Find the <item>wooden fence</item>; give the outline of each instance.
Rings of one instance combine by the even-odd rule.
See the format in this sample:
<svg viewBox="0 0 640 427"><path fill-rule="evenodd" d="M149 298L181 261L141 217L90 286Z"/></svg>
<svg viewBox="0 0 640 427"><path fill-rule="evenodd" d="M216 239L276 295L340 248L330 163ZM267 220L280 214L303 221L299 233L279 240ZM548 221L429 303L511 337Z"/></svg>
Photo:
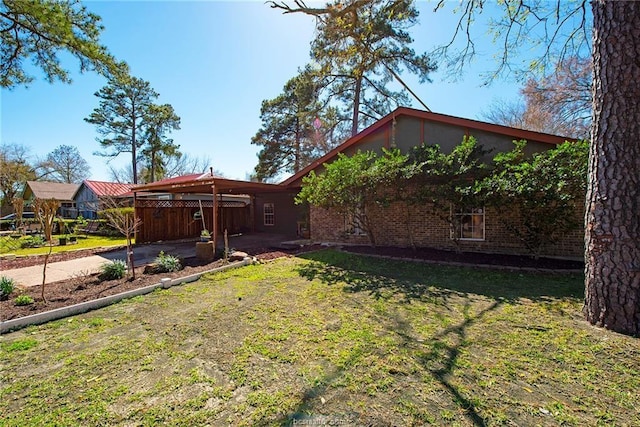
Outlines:
<svg viewBox="0 0 640 427"><path fill-rule="evenodd" d="M135 208L137 217L141 219L142 223L138 231L136 242L141 243L174 240L199 237L203 228L213 231L213 201L201 201L204 221L196 214L201 210L198 200L155 200L137 199ZM252 231L252 225L250 207L243 202L225 201L218 201L218 229L221 236L225 229L230 234Z"/></svg>

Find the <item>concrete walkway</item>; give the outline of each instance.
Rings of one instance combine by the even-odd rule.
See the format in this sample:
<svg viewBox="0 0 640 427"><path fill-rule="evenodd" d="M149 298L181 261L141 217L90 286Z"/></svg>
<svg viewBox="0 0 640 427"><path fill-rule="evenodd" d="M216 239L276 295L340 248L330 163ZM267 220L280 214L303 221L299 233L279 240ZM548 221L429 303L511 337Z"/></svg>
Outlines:
<svg viewBox="0 0 640 427"><path fill-rule="evenodd" d="M126 260L126 249L122 249L91 256L64 261L48 263L46 274L46 283L50 283L99 272L102 264L117 259ZM138 267L151 263L161 251L169 255L185 258L195 256L195 241L186 242L167 242L134 246L134 265ZM258 247L292 247L284 242L287 238L281 235L262 233L230 236L229 241L230 248L241 250ZM43 265L35 266L3 271L0 274L14 279L17 285L27 287L42 285L42 277ZM298 245L293 241L293 246ZM221 239L218 244L222 244Z"/></svg>
<svg viewBox="0 0 640 427"><path fill-rule="evenodd" d="M50 283L99 272L102 264L118 259L126 260L126 249L122 249L91 256L65 261L48 263L46 273L46 283ZM179 257L190 257L195 255L195 242L175 243L142 245L134 247L134 265L137 267L151 263L162 250L167 254ZM17 285L27 287L42 285L42 279L43 265L34 266L2 271L1 275L14 279Z"/></svg>

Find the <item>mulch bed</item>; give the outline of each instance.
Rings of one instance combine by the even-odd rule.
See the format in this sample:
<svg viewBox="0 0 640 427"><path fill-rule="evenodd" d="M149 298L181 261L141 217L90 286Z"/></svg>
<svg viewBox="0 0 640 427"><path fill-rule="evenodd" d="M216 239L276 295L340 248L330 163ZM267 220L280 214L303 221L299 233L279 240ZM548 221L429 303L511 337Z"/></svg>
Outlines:
<svg viewBox="0 0 640 427"><path fill-rule="evenodd" d="M161 278L167 277L171 278L182 277L215 268L223 265L223 261L206 262L195 258L188 258L183 261L184 269L175 273L143 274L143 267L136 268L136 280L127 280L99 281L96 274L79 276L66 280L45 285L46 304L41 298L41 286L15 291L7 301L0 301L0 320L4 321L79 303L151 285L159 282ZM492 255L477 253L460 253L424 248L414 250L405 248L354 246L341 248L349 252L407 259L424 260L436 262L449 262L519 268L528 268L562 270L574 270L583 268L584 264L580 262L545 258L535 260L529 257L505 255ZM287 250L268 248L244 248L243 250L260 260L264 261L318 249L320 245L314 245L297 249ZM0 268L4 270L44 264L44 256L31 256L0 261ZM49 263L83 257L106 251L105 249L95 250L88 249L50 255ZM18 293L29 295L34 298L35 303L27 306L16 306L13 301Z"/></svg>
<svg viewBox="0 0 640 427"><path fill-rule="evenodd" d="M354 253L373 255L380 255L406 259L425 260L439 262L494 266L507 267L522 269L557 270L584 270L584 262L578 261L550 258L541 258L535 259L529 256L523 256L500 254L492 254L465 252L457 253L453 251L440 250L429 248L417 248L414 250L410 248L400 248L361 246L354 246L350 247L345 247L344 250Z"/></svg>
<svg viewBox="0 0 640 427"><path fill-rule="evenodd" d="M97 274L80 275L67 280L46 284L45 291L46 303L41 298L42 287L38 286L22 289L18 289L11 294L8 300L0 301L0 321L5 321L92 300L159 283L161 278L174 278L183 277L212 269L224 265L224 261L218 260L211 262L194 258L183 259L183 269L173 273L143 274L144 267L136 267L136 280L124 279L108 281L100 281ZM11 260L6 259L0 260L0 270L12 269L44 264L45 255L38 256L18 257ZM51 254L48 263L73 259L110 251L119 248L90 249ZM251 248L247 251L261 261L292 255L302 250L275 250L271 248ZM16 306L13 301L17 295L30 295L36 302L25 306Z"/></svg>

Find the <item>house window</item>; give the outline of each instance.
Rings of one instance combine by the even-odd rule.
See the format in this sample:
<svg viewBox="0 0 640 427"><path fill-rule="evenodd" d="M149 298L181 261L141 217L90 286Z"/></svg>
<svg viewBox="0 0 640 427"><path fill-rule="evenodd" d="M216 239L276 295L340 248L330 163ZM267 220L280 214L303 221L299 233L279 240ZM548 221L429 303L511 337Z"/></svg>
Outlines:
<svg viewBox="0 0 640 427"><path fill-rule="evenodd" d="M263 205L263 209L264 225L267 226L274 226L275 224L275 217L274 204L272 203L266 203Z"/></svg>
<svg viewBox="0 0 640 427"><path fill-rule="evenodd" d="M455 226L452 232L451 239L455 238L465 240L485 240L485 208L468 208L457 210L454 215Z"/></svg>

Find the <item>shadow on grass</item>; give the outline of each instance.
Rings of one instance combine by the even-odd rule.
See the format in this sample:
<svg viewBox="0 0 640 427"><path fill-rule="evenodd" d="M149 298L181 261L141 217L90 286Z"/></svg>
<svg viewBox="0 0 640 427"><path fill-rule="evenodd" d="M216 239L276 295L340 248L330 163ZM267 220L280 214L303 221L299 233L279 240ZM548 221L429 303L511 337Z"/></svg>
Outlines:
<svg viewBox="0 0 640 427"><path fill-rule="evenodd" d="M583 299L584 293L583 274L575 273L556 274L507 271L468 267L458 267L429 264L417 262L390 260L350 254L334 250L325 250L316 252L303 254L298 256L313 262L300 268L297 273L310 280L318 279L329 285L343 285L346 291L357 292L368 292L377 298L390 293L403 297L406 301L417 300L433 302L433 298L445 298L452 293L463 296L469 294L483 295L495 300L506 300L514 302L521 298L536 300L551 298Z"/></svg>
<svg viewBox="0 0 640 427"><path fill-rule="evenodd" d="M410 335L403 335L404 345L428 349L420 353L419 362L450 394L454 402L465 411L465 416L476 426L486 426L486 421L478 411L477 406L450 382L450 377L455 366L461 350L467 345L466 330L488 313L498 308L503 302L495 301L488 307L482 310L473 316L469 316L470 304L468 300L464 308L464 320L459 324L448 328L433 336L428 342L423 344ZM448 342L455 342L449 345Z"/></svg>
<svg viewBox="0 0 640 427"><path fill-rule="evenodd" d="M393 319L395 325L394 332L401 337L400 346L413 348L416 352L418 361L423 368L450 394L453 402L464 411L465 417L476 426L487 426L487 421L482 417L475 403L463 394L450 380L452 374L462 349L468 344L466 337L466 330L491 311L496 310L503 302L495 301L490 305L474 315L470 315L471 304L468 300L463 310L464 314L464 320L458 324L447 328L425 341L419 340L412 336L409 325L403 320L397 317ZM295 410L277 421L278 425L292 425L296 422L314 423L314 425L356 425L363 422L367 425L374 425L381 420L370 419L365 415L356 412L322 415L314 414L314 400L323 395L345 372L347 367L357 363L361 355L357 353L352 353L349 359L339 368L324 377L319 384L306 390Z"/></svg>
<svg viewBox="0 0 640 427"><path fill-rule="evenodd" d="M450 395L452 400L474 426L485 426L488 422L482 416L472 398L466 396L450 380L462 350L468 345L467 330L490 312L497 309L506 302L517 303L520 298L535 300L549 300L557 298L581 299L583 295L583 283L581 274L565 274L559 275L511 272L435 265L403 261L388 260L350 254L333 250L327 250L299 255L311 262L299 268L298 273L309 280L317 279L328 285L342 286L345 292L365 292L377 299L399 298L400 303L424 302L446 306L449 298L456 298L455 304L460 304L460 298L464 299L463 320L424 340L416 339L405 319L395 316L390 317L390 330L401 338L401 345L413 348L418 362ZM312 400L325 392L344 372L343 367L326 376L321 383L305 392L296 411L279 421L285 425L306 417L314 408ZM472 314L472 295L482 295L492 300L488 306ZM356 415L345 414L323 419L329 421Z"/></svg>

